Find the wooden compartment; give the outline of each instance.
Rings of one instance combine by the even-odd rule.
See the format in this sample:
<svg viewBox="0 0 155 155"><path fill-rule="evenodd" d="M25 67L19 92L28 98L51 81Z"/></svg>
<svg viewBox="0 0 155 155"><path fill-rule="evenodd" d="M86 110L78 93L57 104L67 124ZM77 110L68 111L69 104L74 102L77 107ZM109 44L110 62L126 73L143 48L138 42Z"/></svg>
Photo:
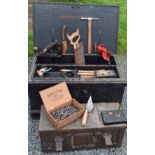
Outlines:
<svg viewBox="0 0 155 155"><path fill-rule="evenodd" d="M80 80L80 76L78 75L78 71L83 70L89 70L93 71L100 70L109 70L113 71L114 75L110 76L101 77L97 77L100 79L105 78L120 78L120 75L116 66L111 66L113 65L108 66L102 65L88 65L80 66L70 65L54 64L38 64L37 66L36 64L32 77L34 79L41 79L39 80L49 79L53 80L57 79L61 79L66 80L68 78L74 78L74 80L77 80L77 77L79 81ZM60 72L61 69L67 69L75 71L75 75L74 75L70 77L64 77L60 75L62 74L59 74L59 77L57 74L52 76L52 73L56 73ZM51 68L53 69L47 73L42 77L39 77L36 71L44 67ZM51 72L51 77L50 75Z"/></svg>
<svg viewBox="0 0 155 155"><path fill-rule="evenodd" d="M38 55L37 57L36 64L64 64L64 65L68 64L73 65L75 64L74 55L72 54L67 54L60 56L55 56L51 54L51 55L40 56ZM95 54L85 54L85 59L86 65L109 65L109 62L106 61L101 58L101 56L100 56L94 51L92 52ZM112 56L110 61L110 65L116 65L116 61L114 56Z"/></svg>

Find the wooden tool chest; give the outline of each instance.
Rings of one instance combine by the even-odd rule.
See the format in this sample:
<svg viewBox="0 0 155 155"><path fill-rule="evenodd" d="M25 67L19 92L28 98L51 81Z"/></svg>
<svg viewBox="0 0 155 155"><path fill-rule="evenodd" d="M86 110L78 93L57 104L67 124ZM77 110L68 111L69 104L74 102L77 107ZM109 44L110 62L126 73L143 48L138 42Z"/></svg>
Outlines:
<svg viewBox="0 0 155 155"><path fill-rule="evenodd" d="M62 82L66 82L70 92L73 97L77 99L81 103L86 103L90 95L95 103L104 102L110 103L113 102L117 102L121 103L124 92L126 85L126 80L123 75L120 71L120 66L118 65L116 53L117 49L118 27L118 22L119 10L118 6L91 5L72 4L50 3L33 3L33 21L34 45L36 50L36 54L33 59L29 74L28 83L28 90L30 102L31 114L40 113L40 110L42 103L39 93L42 90ZM68 25L67 33L71 34L74 31L79 28L81 37L84 45L85 53L85 65L81 65L79 66L75 65L75 61L73 51L73 47L69 46L67 53L68 54L60 55L52 53L50 54L40 55L39 52L46 47L52 38L57 39L60 44L62 40L61 35L61 29L64 24ZM41 68L45 66L48 67L52 67L56 72L61 69L91 70L104 69L106 70L111 69L115 72L115 76L106 78L95 78L87 79L76 77L65 78L61 77L53 76L38 77L36 74L36 70ZM87 22L79 20L81 16L87 16L96 17L100 19L93 22L92 33L92 46L94 47L95 43L100 41L104 43L108 50L112 53L112 57L109 63L103 60L93 47L93 53L88 55L87 48Z"/></svg>
<svg viewBox="0 0 155 155"><path fill-rule="evenodd" d="M42 106L41 111L40 121L39 128L39 134L41 139L41 143L42 151L47 152L62 151L66 151L84 149L103 148L112 147L116 147L120 146L123 138L124 132L126 128L127 125L125 123L119 124L108 125L104 125L101 116L101 111L104 110L114 110L118 109L119 103L96 103L93 110L89 115L87 125L82 127L81 123L81 119L79 119L73 122L62 129L55 129L50 121L47 117L47 114L45 110L44 106Z"/></svg>

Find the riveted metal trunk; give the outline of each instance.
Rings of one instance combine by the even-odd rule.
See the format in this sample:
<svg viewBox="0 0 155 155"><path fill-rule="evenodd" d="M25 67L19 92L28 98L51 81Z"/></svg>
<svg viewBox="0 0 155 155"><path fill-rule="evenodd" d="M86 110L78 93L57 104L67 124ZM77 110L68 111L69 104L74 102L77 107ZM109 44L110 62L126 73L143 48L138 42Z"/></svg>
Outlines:
<svg viewBox="0 0 155 155"><path fill-rule="evenodd" d="M121 144L124 134L126 126L126 124L125 123L112 125L104 125L101 118L101 111L104 110L115 110L119 107L119 103L96 103L93 110L89 115L87 125L82 127L81 123L81 119L79 119L72 123L62 129L55 129L52 125L50 121L48 120L46 112L44 106L42 106L41 113L39 128L39 134L41 139L41 143L42 151L47 152L67 151L85 149L105 148L114 147L119 147Z"/></svg>

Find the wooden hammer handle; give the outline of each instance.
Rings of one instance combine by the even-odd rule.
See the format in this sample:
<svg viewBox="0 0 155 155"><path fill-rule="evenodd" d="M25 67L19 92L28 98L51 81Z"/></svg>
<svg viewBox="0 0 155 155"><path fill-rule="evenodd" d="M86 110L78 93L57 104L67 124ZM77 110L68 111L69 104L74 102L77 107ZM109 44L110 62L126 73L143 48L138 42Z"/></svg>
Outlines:
<svg viewBox="0 0 155 155"><path fill-rule="evenodd" d="M88 112L86 109L82 119L82 125L86 125L87 122Z"/></svg>
<svg viewBox="0 0 155 155"><path fill-rule="evenodd" d="M92 47L91 43L92 39L92 21L90 20L88 20L88 54L91 54L92 52Z"/></svg>

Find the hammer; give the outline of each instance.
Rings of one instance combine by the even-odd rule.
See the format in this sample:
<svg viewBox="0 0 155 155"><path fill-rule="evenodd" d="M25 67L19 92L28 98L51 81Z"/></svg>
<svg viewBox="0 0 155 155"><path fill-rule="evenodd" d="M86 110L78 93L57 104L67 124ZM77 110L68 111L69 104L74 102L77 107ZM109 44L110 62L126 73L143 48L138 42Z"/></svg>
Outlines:
<svg viewBox="0 0 155 155"><path fill-rule="evenodd" d="M88 53L91 54L92 52L92 44L91 46L92 42L92 20L99 20L99 18L87 17L81 17L81 20L88 20Z"/></svg>

